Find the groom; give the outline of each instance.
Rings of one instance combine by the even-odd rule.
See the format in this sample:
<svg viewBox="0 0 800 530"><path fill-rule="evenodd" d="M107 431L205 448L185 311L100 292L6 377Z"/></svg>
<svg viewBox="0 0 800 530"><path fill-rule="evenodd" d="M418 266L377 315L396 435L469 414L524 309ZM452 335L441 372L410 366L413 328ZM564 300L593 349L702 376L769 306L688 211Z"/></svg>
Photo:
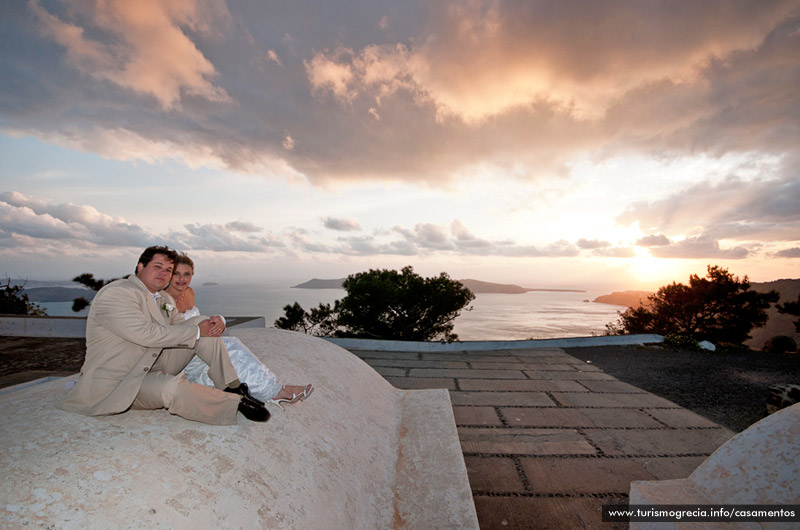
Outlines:
<svg viewBox="0 0 800 530"><path fill-rule="evenodd" d="M250 420L264 422L269 419L269 413L261 402L251 397L246 385L240 383L222 340L217 336L225 326L218 317L198 316L186 321L176 317L175 309L168 294L159 292L169 283L175 265L176 253L164 246L150 246L142 253L137 264L135 276L115 281L102 288L93 300L87 320L86 340L87 350L79 378L59 408L91 416L120 413L130 409L153 409L166 408L169 412L190 420L219 425L237 424L237 410ZM217 389L189 382L180 373L195 354L210 366L208 373Z"/></svg>

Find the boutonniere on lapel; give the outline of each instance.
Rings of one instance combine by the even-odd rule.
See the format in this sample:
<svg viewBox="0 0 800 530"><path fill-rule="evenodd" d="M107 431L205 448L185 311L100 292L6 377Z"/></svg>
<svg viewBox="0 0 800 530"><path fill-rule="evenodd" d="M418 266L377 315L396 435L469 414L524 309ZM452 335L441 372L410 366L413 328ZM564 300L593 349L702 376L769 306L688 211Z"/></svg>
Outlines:
<svg viewBox="0 0 800 530"><path fill-rule="evenodd" d="M174 306L168 303L163 303L161 307L161 308L165 313L167 317L169 317L171 312L175 310Z"/></svg>

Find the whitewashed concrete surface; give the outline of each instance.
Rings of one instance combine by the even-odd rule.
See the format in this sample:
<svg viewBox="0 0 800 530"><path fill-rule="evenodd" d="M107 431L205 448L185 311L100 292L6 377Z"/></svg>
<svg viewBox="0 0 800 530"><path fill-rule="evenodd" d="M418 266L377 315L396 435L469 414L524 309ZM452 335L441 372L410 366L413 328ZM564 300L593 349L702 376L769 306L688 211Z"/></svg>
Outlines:
<svg viewBox="0 0 800 530"><path fill-rule="evenodd" d="M730 439L705 460L688 478L662 481L632 481L630 488L629 501L631 505L766 505L778 508L789 505L800 506L800 404L796 404L771 415ZM705 522L701 523L631 522L630 529L664 529L695 528L712 529L751 528L798 528L798 522Z"/></svg>
<svg viewBox="0 0 800 530"><path fill-rule="evenodd" d="M448 343L438 342L424 342L337 338L325 339L348 350L366 351L415 352L451 352L474 351L512 350L559 347L563 348L589 346L626 345L639 345L664 342L663 336L654 334L640 334L636 335L619 335L529 340L507 341L468 341Z"/></svg>
<svg viewBox="0 0 800 530"><path fill-rule="evenodd" d="M240 416L237 426L212 426L185 420L162 411L133 411L106 417L87 417L55 409L54 404L64 396L65 379L49 381L0 396L0 470L0 528L39 527L66 529L105 528L244 528L319 529L427 528L478 529L478 523L447 390L396 390L358 357L330 343L310 336L273 329L245 329L236 334L286 383L314 382L315 390L307 401L288 406L285 413L272 406L273 417L266 423L252 423Z"/></svg>
<svg viewBox="0 0 800 530"><path fill-rule="evenodd" d="M80 338L85 337L86 327L86 317L69 317L14 315L0 315L0 336L16 336L62 338ZM229 327L234 327L238 329L252 327L265 328L265 317L225 317L229 322Z"/></svg>

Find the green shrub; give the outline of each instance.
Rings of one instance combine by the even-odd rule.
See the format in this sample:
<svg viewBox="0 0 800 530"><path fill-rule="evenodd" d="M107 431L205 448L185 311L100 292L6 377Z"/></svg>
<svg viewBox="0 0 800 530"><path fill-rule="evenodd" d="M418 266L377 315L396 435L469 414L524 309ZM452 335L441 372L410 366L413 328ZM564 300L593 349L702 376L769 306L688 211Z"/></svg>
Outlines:
<svg viewBox="0 0 800 530"><path fill-rule="evenodd" d="M4 285L0 285L0 314L34 315L41 316L46 316L47 312L37 304L30 301L27 294L24 291L24 285L11 285L11 279L6 277Z"/></svg>
<svg viewBox="0 0 800 530"><path fill-rule="evenodd" d="M688 335L678 334L669 334L664 337L664 346L670 349L677 350L685 350L696 351L700 350L698 343L694 338Z"/></svg>

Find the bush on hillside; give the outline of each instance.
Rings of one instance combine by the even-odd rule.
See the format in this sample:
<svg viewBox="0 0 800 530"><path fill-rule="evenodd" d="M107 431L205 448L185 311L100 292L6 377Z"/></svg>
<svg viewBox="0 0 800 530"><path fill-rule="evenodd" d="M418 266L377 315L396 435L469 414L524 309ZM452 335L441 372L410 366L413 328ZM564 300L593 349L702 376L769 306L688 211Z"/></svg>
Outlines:
<svg viewBox="0 0 800 530"><path fill-rule="evenodd" d="M797 352L798 346L795 340L791 337L783 335L778 335L767 340L761 349L766 353L793 353Z"/></svg>
<svg viewBox="0 0 800 530"><path fill-rule="evenodd" d="M788 314L796 317L800 317L800 296L799 294L797 301L793 302L787 302L783 304L779 304L776 306L779 312L783 314ZM794 321L794 325L798 333L800 333L800 318Z"/></svg>
<svg viewBox="0 0 800 530"><path fill-rule="evenodd" d="M11 285L11 278L6 278L5 285L0 286L0 314L27 315L46 316L48 313L37 304L30 302L28 295L23 292L24 285Z"/></svg>

